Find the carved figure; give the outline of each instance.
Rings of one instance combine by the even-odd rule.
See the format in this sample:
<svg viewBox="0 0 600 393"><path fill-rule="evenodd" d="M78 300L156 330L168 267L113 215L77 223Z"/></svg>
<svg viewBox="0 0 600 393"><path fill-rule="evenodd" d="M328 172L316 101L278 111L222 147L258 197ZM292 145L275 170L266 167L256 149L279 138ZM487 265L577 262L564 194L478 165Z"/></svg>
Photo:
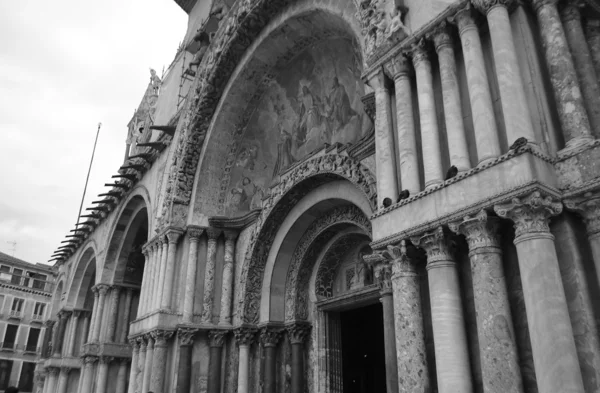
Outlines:
<svg viewBox="0 0 600 393"><path fill-rule="evenodd" d="M157 75L155 70L151 68L150 69L151 76L150 81L151 85L153 89L154 95L158 95L160 87L162 82L160 78Z"/></svg>
<svg viewBox="0 0 600 393"><path fill-rule="evenodd" d="M406 35L410 34L407 28L404 24L402 20L403 11L404 11L402 6L397 6L394 13L390 14L391 18L390 23L388 27L388 31L386 33L386 37L389 39L393 39L396 34L400 31L403 31Z"/></svg>

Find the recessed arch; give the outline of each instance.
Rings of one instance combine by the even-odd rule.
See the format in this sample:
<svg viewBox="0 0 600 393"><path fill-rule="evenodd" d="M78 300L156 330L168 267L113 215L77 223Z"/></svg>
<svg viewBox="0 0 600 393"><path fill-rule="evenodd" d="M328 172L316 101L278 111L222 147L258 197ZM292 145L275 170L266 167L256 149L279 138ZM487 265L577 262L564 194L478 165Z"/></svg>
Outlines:
<svg viewBox="0 0 600 393"><path fill-rule="evenodd" d="M91 241L83 247L84 250L76 263L67 297L67 305L76 308L83 308L83 304L87 293L96 282L97 264L97 250L95 242Z"/></svg>

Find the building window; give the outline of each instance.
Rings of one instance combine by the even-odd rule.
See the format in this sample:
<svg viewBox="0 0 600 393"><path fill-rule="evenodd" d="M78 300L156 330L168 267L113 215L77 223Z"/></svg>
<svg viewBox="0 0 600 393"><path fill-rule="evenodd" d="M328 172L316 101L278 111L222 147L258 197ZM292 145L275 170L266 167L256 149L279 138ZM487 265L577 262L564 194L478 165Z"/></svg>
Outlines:
<svg viewBox="0 0 600 393"><path fill-rule="evenodd" d="M11 280L10 267L8 266L3 265L1 266L0 267L0 280L9 281Z"/></svg>
<svg viewBox="0 0 600 393"><path fill-rule="evenodd" d="M33 280L32 288L35 289L41 290L45 290L45 287L47 276L43 274L34 273L29 271L28 276L34 279Z"/></svg>
<svg viewBox="0 0 600 393"><path fill-rule="evenodd" d="M20 376L19 381L19 386L18 384L19 391L26 392L30 392L33 390L34 376L34 372L36 364L31 362L23 362Z"/></svg>
<svg viewBox="0 0 600 393"><path fill-rule="evenodd" d="M33 319L38 320L42 320L44 315L45 307L46 306L44 303L36 302L34 309L33 315Z"/></svg>
<svg viewBox="0 0 600 393"><path fill-rule="evenodd" d="M10 375L12 370L13 362L12 360L6 360L2 359L1 361L0 359L0 389L5 390L9 385L9 381Z"/></svg>
<svg viewBox="0 0 600 393"><path fill-rule="evenodd" d="M24 270L15 268L13 271L13 274L11 280L11 284L18 285L22 284L21 283L21 279L23 274L23 271Z"/></svg>
<svg viewBox="0 0 600 393"><path fill-rule="evenodd" d="M6 330L3 343L2 344L2 348L5 349L14 349L18 329L18 325L16 325L8 324Z"/></svg>
<svg viewBox="0 0 600 393"><path fill-rule="evenodd" d="M15 299L14 297L12 306L11 311L20 312L18 313L22 312L24 301L24 299L16 298Z"/></svg>
<svg viewBox="0 0 600 393"><path fill-rule="evenodd" d="M41 330L37 328L30 328L28 338L26 342L25 352L31 352L36 353L38 349L37 350L39 335L40 337L40 332Z"/></svg>

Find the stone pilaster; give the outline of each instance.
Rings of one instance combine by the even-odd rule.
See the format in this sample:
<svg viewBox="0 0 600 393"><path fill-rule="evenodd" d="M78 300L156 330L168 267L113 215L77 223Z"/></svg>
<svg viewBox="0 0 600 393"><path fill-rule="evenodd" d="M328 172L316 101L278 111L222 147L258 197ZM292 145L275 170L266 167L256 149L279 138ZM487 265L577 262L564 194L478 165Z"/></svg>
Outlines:
<svg viewBox="0 0 600 393"><path fill-rule="evenodd" d="M208 236L208 243L206 259L204 286L203 309L201 317L201 323L208 324L212 323L212 317L214 297L215 273L217 242L222 231L214 228L207 228L206 232Z"/></svg>
<svg viewBox="0 0 600 393"><path fill-rule="evenodd" d="M239 347L239 358L238 381L238 393L249 393L249 359L250 345L254 342L257 330L256 328L250 327L242 327L234 330L235 339Z"/></svg>
<svg viewBox="0 0 600 393"><path fill-rule="evenodd" d="M585 22L585 33L594 65L596 75L600 80L600 19L593 19L590 17L588 17Z"/></svg>
<svg viewBox="0 0 600 393"><path fill-rule="evenodd" d="M509 145L519 138L524 136L528 141L536 143L536 139L528 106L523 83L519 67L509 16L508 8L515 0L472 0L475 7L487 16L494 57L494 62L500 95L506 133Z"/></svg>
<svg viewBox="0 0 600 393"><path fill-rule="evenodd" d="M583 1L577 0L568 0L562 4L560 14L563 22L565 35L572 55L575 68L579 81L590 125L592 129L592 133L596 138L600 137L600 89L591 55L584 32L579 8L584 5Z"/></svg>
<svg viewBox="0 0 600 393"><path fill-rule="evenodd" d="M222 348L226 337L229 332L226 330L211 330L209 334L210 360L209 365L209 376L207 386L207 393L219 393L221 390L220 381L221 383L221 368Z"/></svg>
<svg viewBox="0 0 600 393"><path fill-rule="evenodd" d="M105 284L97 284L96 287L99 295L98 300L96 314L94 321L93 331L92 342L98 342L100 338L100 334L104 310L106 295L109 289L109 286Z"/></svg>
<svg viewBox="0 0 600 393"><path fill-rule="evenodd" d="M435 354L438 388L440 393L451 392L461 392L468 393L473 391L467 342L457 266L448 246L446 235L441 226L436 230L418 237L410 238L413 244L424 249L427 254L427 267L430 295L432 320L435 349Z"/></svg>
<svg viewBox="0 0 600 393"><path fill-rule="evenodd" d="M431 62L430 64L428 49L425 41L421 40L418 44L414 45L412 49L412 61L415 69L416 77L421 131L422 151L424 171L425 190L443 182L444 178L441 160L440 139L435 106Z"/></svg>
<svg viewBox="0 0 600 393"><path fill-rule="evenodd" d="M276 363L276 348L282 336L282 329L277 327L272 327L268 326L261 329L260 338L265 350L265 366L263 387L263 393L276 393L276 374L277 370Z"/></svg>
<svg viewBox="0 0 600 393"><path fill-rule="evenodd" d="M221 304L219 325L227 326L231 325L231 314L233 290L233 283L235 260L234 262L235 254L235 244L238 234L236 230L224 230L225 240L225 250L222 280Z"/></svg>
<svg viewBox="0 0 600 393"><path fill-rule="evenodd" d="M304 358L304 344L306 339L310 333L311 326L305 323L295 323L295 324L287 326L287 330L292 349L291 370L291 393L304 393L305 389L304 384L305 375Z"/></svg>
<svg viewBox="0 0 600 393"><path fill-rule="evenodd" d="M94 365L99 359L95 356L85 356L83 359L83 364L84 366L82 371L81 393L93 393L92 385L94 374Z"/></svg>
<svg viewBox="0 0 600 393"><path fill-rule="evenodd" d="M484 391L492 393L523 393L523 387L513 324L511 315L498 232L498 218L488 217L487 213L483 210L474 217L466 217L461 221L450 224L450 228L454 233L465 235L469 248L469 256L471 265L477 324L479 346L481 354L481 366Z"/></svg>
<svg viewBox="0 0 600 393"><path fill-rule="evenodd" d="M460 172L471 169L463 119L457 69L453 43L454 39L448 26L444 22L432 35L433 40L438 57L442 88L444 113L450 160L451 164L456 166Z"/></svg>
<svg viewBox="0 0 600 393"><path fill-rule="evenodd" d="M187 262L187 268L185 282L184 302L183 309L183 323L191 323L193 319L194 297L197 271L198 249L198 243L205 229L198 227L188 227L189 247Z"/></svg>
<svg viewBox="0 0 600 393"><path fill-rule="evenodd" d="M194 336L198 331L198 329L180 328L177 333L179 340L180 347L179 348L179 358L178 373L176 393L189 393L191 384L192 351L193 348Z"/></svg>
<svg viewBox="0 0 600 393"><path fill-rule="evenodd" d="M106 332L106 340L109 342L114 342L115 340L118 312L119 296L121 287L114 285L111 288L109 305L108 314L108 324Z"/></svg>
<svg viewBox="0 0 600 393"><path fill-rule="evenodd" d="M158 285L157 292L154 297L154 309L161 309L162 298L164 297L164 292L166 279L168 252L169 243L167 238L164 234L160 238L161 249L160 258L160 267L157 271L158 278Z"/></svg>
<svg viewBox="0 0 600 393"><path fill-rule="evenodd" d="M104 356L100 356L97 374L96 387L96 393L107 393L108 377L108 371L110 363L115 360L113 357Z"/></svg>
<svg viewBox="0 0 600 393"><path fill-rule="evenodd" d="M398 188L395 165L395 156L393 146L392 126L390 108L390 99L389 92L386 86L385 75L382 68L369 77L368 83L373 89L375 93L375 102L376 106L375 121L375 143L376 149L375 154L377 163L376 167L378 207L382 207L384 198L389 198L393 201L398 197Z"/></svg>
<svg viewBox="0 0 600 393"><path fill-rule="evenodd" d="M397 372L401 379L399 386L399 393L426 392L430 391L429 370L426 354L421 298L420 280L415 261L408 256L406 242L402 241L398 246L388 246L388 250L381 254L392 262L392 274L391 278L394 302L395 333L397 366Z"/></svg>
<svg viewBox="0 0 600 393"><path fill-rule="evenodd" d="M168 310L171 308L171 302L175 268L175 260L178 240L179 240L183 231L177 228L169 228L166 234L168 240L167 263L165 271L165 278L162 295L161 305L161 309Z"/></svg>
<svg viewBox="0 0 600 393"><path fill-rule="evenodd" d="M507 218L514 222L516 236L514 242L517 250L528 323L531 333L531 341L538 387L541 393L560 392L580 392L584 391L564 290L562 283L554 242L554 238L549 229L548 222L550 217L562 212L562 205L556 202L550 197L544 197L538 190L521 198L514 198L508 203L494 206L494 210L500 217Z"/></svg>
<svg viewBox="0 0 600 393"><path fill-rule="evenodd" d="M174 335L174 331L161 330L157 330L150 333L154 341L154 346L152 360L152 374L150 382L150 390L154 392L160 392L164 391L164 383L166 370L167 354L167 341Z"/></svg>
<svg viewBox="0 0 600 393"><path fill-rule="evenodd" d="M137 382L138 381L139 363L140 348L140 344L137 338L135 339L130 339L129 343L132 348L132 354L129 380L129 384L127 392L130 393L134 393L139 390Z"/></svg>
<svg viewBox="0 0 600 393"><path fill-rule="evenodd" d="M410 75L410 62L402 53L393 58L386 66L386 71L394 79L396 103L397 131L398 155L399 166L402 188L409 190L410 194L414 195L421 191L417 144L412 98L412 91Z"/></svg>
<svg viewBox="0 0 600 393"><path fill-rule="evenodd" d="M465 9L458 12L453 19L458 26L465 64L467 82L471 107L476 145L479 165L501 155L498 132L492 102L479 32L474 19L471 6L467 5Z"/></svg>
<svg viewBox="0 0 600 393"><path fill-rule="evenodd" d="M587 143L592 140L591 128L585 108L573 61L556 5L556 0L530 0L536 12L543 47L557 106L558 113L566 144L565 151Z"/></svg>

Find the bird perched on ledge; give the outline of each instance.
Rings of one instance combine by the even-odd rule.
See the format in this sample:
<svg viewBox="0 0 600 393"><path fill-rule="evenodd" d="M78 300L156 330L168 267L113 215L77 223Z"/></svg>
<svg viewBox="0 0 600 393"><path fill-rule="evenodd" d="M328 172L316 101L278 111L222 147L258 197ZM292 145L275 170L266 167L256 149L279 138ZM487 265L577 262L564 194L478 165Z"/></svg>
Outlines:
<svg viewBox="0 0 600 393"><path fill-rule="evenodd" d="M519 148L527 145L528 141L525 137L519 137L521 138L517 138L514 142L509 148L509 150L515 150L519 149Z"/></svg>
<svg viewBox="0 0 600 393"><path fill-rule="evenodd" d="M452 165L448 170L446 174L445 181L450 179L454 177L458 174L458 170L456 166Z"/></svg>
<svg viewBox="0 0 600 393"><path fill-rule="evenodd" d="M410 194L409 190L406 189L401 191L398 198L398 202L405 199L409 198Z"/></svg>
<svg viewBox="0 0 600 393"><path fill-rule="evenodd" d="M385 199L384 197L382 204L383 204L383 208L387 208L387 207L391 206L392 202L392 200L391 199L386 197Z"/></svg>

